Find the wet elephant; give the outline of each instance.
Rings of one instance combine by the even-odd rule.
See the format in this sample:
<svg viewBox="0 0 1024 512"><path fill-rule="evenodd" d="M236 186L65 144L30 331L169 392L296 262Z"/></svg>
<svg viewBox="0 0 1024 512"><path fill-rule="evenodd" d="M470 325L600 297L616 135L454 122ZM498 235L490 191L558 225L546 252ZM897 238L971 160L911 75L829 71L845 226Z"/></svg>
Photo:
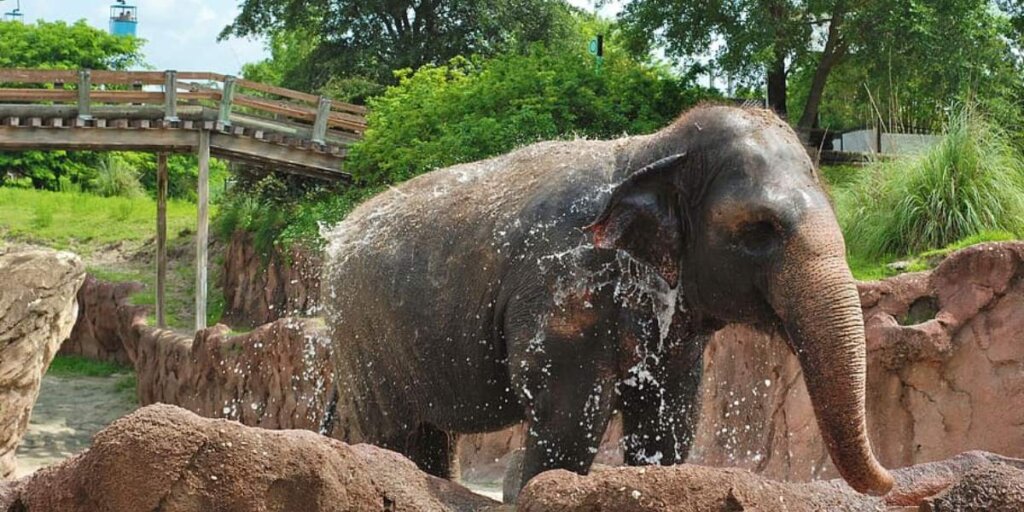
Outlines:
<svg viewBox="0 0 1024 512"><path fill-rule="evenodd" d="M630 465L683 463L694 438L704 343L710 333L731 321L783 328L801 365L823 439L840 474L859 492L885 493L891 486L891 475L875 460L865 431L865 345L858 293L844 257L844 241L810 159L791 129L768 111L705 105L689 111L670 126L654 134L607 141L582 140L538 143L495 158L434 171L395 187L365 203L326 234L328 241L324 304L333 339L340 426L348 440L370 442L404 453L433 475L452 476L455 434L494 431L525 420L529 428L521 482L550 468L587 472L613 410L622 411L626 460Z"/></svg>

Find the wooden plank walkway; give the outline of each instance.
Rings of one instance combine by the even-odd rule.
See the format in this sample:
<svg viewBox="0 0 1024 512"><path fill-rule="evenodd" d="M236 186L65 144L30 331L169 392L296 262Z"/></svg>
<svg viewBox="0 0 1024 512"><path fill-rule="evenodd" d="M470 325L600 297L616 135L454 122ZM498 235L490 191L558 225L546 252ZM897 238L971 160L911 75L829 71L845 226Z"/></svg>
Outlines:
<svg viewBox="0 0 1024 512"><path fill-rule="evenodd" d="M211 155L273 172L291 173L331 181L349 181L351 176L342 169L347 146L361 137L366 128L365 107L334 101L329 98L214 73L200 72L0 69L0 151L35 150L142 151L158 153L157 220L156 224L157 320L161 328L165 326L167 154L179 152L197 153L199 165L196 245L195 329L206 328L209 206L209 159Z"/></svg>

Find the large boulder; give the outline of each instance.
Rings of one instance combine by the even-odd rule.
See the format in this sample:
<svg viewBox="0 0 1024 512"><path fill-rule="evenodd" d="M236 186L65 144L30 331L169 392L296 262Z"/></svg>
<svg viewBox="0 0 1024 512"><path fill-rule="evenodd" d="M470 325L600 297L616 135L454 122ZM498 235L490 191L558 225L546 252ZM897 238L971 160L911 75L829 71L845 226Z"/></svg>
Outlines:
<svg viewBox="0 0 1024 512"><path fill-rule="evenodd" d="M794 483L771 480L742 469L709 467L688 464L666 467L597 468L587 477L561 470L545 472L531 480L519 497L518 512L656 512L765 511L808 512L825 510L849 512L889 510L904 510L912 506L923 510L969 512L1024 510L1024 460L1008 458L986 452L967 452L943 461L923 464L895 471L896 487L885 497L874 497L856 493L840 480Z"/></svg>
<svg viewBox="0 0 1024 512"><path fill-rule="evenodd" d="M96 435L91 449L59 464L40 470L0 491L0 510L83 512L108 512L138 510L159 510L165 512L332 511L455 512L485 510L499 504L448 481L424 474L414 464L396 453L368 445L351 446L304 430L275 431L246 427L234 421L206 419L177 407L161 404L146 407L120 419Z"/></svg>
<svg viewBox="0 0 1024 512"><path fill-rule="evenodd" d="M76 293L84 280L84 268L80 259L72 253L47 250L26 250L0 254L0 479L9 477L15 471L15 451L27 427L33 404L37 398L42 377L64 339L68 337L77 316Z"/></svg>

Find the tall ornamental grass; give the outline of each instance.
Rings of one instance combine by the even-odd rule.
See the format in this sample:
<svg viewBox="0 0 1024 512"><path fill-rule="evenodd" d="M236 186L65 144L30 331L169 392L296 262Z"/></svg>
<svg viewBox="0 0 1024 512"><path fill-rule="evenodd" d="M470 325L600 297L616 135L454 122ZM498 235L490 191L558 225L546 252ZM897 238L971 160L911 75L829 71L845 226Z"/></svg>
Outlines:
<svg viewBox="0 0 1024 512"><path fill-rule="evenodd" d="M858 181L838 194L837 208L850 252L854 255L874 259L915 254L926 250L944 247L959 240L989 231L1004 231L1020 236L1024 233L1024 160L1004 130L988 121L971 107L964 107L951 116L943 136L936 146L923 155L872 164Z"/></svg>

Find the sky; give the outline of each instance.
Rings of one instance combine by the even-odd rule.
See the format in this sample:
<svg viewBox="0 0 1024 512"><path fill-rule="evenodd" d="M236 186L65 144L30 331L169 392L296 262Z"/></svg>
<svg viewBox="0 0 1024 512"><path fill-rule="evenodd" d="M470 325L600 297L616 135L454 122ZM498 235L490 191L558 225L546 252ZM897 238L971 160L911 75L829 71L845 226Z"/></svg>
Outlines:
<svg viewBox="0 0 1024 512"><path fill-rule="evenodd" d="M268 55L262 40L233 39L223 42L215 41L221 29L233 20L238 10L237 0L128 0L138 7L138 36L148 41L143 48L146 63L157 69L173 69L185 71L208 71L226 74L238 74L243 63L259 61ZM110 5L116 3L112 0L20 0L26 22L42 19L48 21L63 20L69 22L85 19L90 25L107 30ZM17 0L0 0L0 10L6 12L13 9Z"/></svg>
<svg viewBox="0 0 1024 512"><path fill-rule="evenodd" d="M143 48L145 62L156 70L173 69L183 71L208 71L226 74L238 74L243 64L261 60L269 56L263 41L237 38L222 42L217 41L218 33L233 20L238 10L238 0L128 0L138 7L138 36L148 41ZM90 25L107 30L111 6L115 0L20 0L25 22L63 20L69 22L85 19ZM598 13L612 18L621 8L624 0L605 0ZM567 0L570 4L594 12L594 0ZM6 12L15 8L17 0L0 0L0 11Z"/></svg>

